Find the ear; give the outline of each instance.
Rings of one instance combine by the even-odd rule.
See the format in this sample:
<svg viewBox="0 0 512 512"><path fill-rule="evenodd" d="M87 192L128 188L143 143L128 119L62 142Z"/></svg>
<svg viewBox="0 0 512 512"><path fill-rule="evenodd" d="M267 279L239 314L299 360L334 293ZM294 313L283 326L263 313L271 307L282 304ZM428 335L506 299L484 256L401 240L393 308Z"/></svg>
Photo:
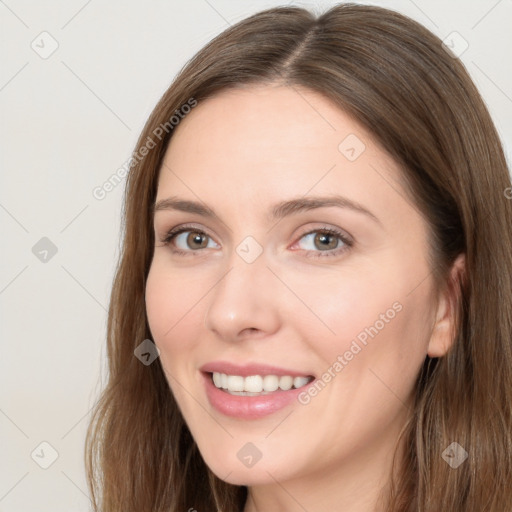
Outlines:
<svg viewBox="0 0 512 512"><path fill-rule="evenodd" d="M435 358L444 356L452 346L455 337L456 317L457 306L460 299L460 290L459 285L463 280L466 266L465 254L460 254L454 262L450 271L448 281L441 292L436 313L436 317L428 347L427 353L429 357Z"/></svg>

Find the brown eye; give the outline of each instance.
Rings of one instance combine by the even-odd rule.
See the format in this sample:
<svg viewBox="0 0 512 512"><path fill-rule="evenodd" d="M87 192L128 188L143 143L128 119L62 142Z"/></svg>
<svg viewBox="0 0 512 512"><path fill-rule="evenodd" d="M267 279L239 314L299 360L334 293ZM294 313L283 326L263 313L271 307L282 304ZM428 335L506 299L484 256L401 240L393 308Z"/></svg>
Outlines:
<svg viewBox="0 0 512 512"><path fill-rule="evenodd" d="M198 249L203 248L207 246L207 235L197 232L189 232L190 233L186 238L185 245L192 249Z"/></svg>
<svg viewBox="0 0 512 512"><path fill-rule="evenodd" d="M299 243L303 241L301 248L309 252L329 252L340 248L343 249L351 246L352 242L340 232L331 228L327 229L318 229L304 234L300 239Z"/></svg>
<svg viewBox="0 0 512 512"><path fill-rule="evenodd" d="M210 242L214 243L210 236L198 229L192 229L189 227L183 227L176 230L169 232L166 237L162 242L167 245L168 244L174 247L171 249L175 252L180 254L197 252L212 246L207 244Z"/></svg>
<svg viewBox="0 0 512 512"><path fill-rule="evenodd" d="M329 233L318 233L314 238L313 242L316 248L322 250L327 249L325 250L335 249L338 247L339 237L336 236Z"/></svg>

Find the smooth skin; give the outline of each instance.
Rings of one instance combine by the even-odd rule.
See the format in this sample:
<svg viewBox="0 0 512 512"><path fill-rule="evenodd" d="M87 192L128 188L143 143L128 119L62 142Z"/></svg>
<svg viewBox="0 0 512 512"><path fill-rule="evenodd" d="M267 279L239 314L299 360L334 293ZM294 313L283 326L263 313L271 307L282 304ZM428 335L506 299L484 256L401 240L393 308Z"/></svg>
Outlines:
<svg viewBox="0 0 512 512"><path fill-rule="evenodd" d="M357 122L319 94L303 88L274 85L260 85L225 91L198 104L176 128L160 172L156 202L172 197L206 204L219 218L165 208L155 212L155 251L146 286L147 317L172 392L205 461L217 476L233 484L250 486L245 512L342 510L346 512L382 511L379 494L388 485L392 456L399 433L411 411L414 382L427 354L434 358L444 355L452 342L454 293L435 289L428 261L428 226L399 183L402 170ZM199 368L207 362L223 360L241 364L252 362L289 368L320 378L361 332L373 325L396 301L403 307L306 406L296 402L273 414L253 421L224 416L209 404ZM277 221L268 217L274 205L287 199L338 194L367 209L375 217L347 207L328 206L292 213ZM247 237L252 237L264 252L248 264L236 250ZM250 441L262 453L261 459L249 469L237 457L238 451ZM341 142L352 133L366 146L354 161L355 154ZM163 244L169 229L192 223L188 231ZM335 235L321 237L325 228L335 229L352 243L346 244ZM458 258L453 273L464 263Z"/></svg>

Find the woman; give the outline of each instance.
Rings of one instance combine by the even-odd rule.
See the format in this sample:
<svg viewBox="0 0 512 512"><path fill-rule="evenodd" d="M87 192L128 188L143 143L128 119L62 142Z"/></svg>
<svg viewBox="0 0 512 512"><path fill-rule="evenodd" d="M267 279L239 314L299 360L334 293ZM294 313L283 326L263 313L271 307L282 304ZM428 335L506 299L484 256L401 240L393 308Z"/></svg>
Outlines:
<svg viewBox="0 0 512 512"><path fill-rule="evenodd" d="M342 511L502 512L512 509L512 205L507 196L510 180L501 144L488 112L462 64L425 27L384 8L342 4L317 17L302 8L274 8L249 17L218 36L188 63L157 105L140 136L126 187L124 244L111 298L108 331L109 382L96 409L87 439L87 465L94 504L101 511Z"/></svg>

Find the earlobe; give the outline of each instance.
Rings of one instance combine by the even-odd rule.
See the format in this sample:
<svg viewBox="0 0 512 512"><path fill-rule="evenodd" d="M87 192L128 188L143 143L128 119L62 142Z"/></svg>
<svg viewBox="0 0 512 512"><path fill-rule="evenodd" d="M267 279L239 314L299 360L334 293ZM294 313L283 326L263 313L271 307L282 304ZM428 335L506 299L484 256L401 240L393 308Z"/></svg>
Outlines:
<svg viewBox="0 0 512 512"><path fill-rule="evenodd" d="M450 271L449 278L439 299L436 315L436 317L428 347L427 353L429 357L434 358L443 357L449 350L454 342L456 333L457 314L458 304L461 299L460 292L460 285L464 279L465 269L465 254L460 254L454 262Z"/></svg>

